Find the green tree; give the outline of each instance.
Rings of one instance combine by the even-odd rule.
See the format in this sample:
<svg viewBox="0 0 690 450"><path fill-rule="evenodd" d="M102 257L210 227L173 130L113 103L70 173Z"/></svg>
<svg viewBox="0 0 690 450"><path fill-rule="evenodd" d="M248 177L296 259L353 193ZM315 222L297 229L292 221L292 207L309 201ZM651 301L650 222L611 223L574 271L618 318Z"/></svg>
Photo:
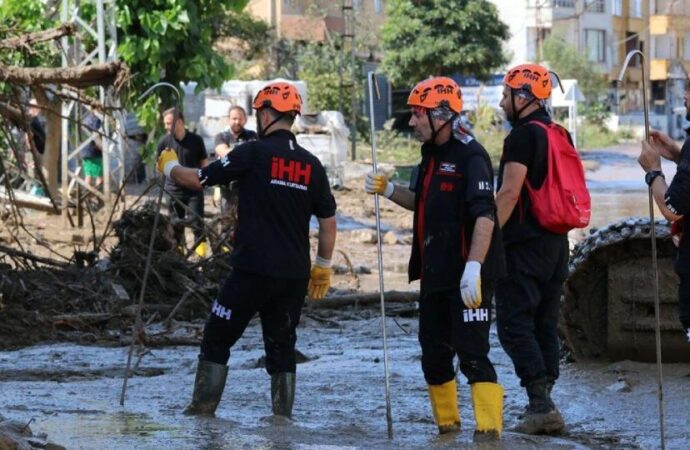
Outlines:
<svg viewBox="0 0 690 450"><path fill-rule="evenodd" d="M551 35L544 40L542 50L543 59L548 62L549 68L558 74L560 78L567 79L577 79L579 87L587 98L588 102L598 102L600 96L606 92L606 82L602 73L598 71L592 63L588 61L585 55L579 52L576 47L567 42L562 36L556 35Z"/></svg>
<svg viewBox="0 0 690 450"><path fill-rule="evenodd" d="M456 73L483 77L507 61L502 49L502 42L508 38L508 27L499 20L496 8L493 4L485 0L461 0L450 2L446 0L389 0L387 4L387 18L382 30L383 64L384 71L394 85L410 84L430 76L449 75Z"/></svg>

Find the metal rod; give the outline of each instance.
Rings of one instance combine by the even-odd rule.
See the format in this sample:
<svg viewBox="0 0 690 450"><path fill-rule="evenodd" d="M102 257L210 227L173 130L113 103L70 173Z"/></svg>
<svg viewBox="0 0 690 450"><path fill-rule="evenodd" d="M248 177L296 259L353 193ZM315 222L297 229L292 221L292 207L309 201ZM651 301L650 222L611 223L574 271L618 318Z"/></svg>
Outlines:
<svg viewBox="0 0 690 450"><path fill-rule="evenodd" d="M663 375L661 341L659 283L657 250L653 194L651 185L648 189L649 210L651 233L652 259L652 268L654 276L654 300L655 322L656 357L657 367L657 383L660 436L660 441L661 449L665 450L664 402L663 387ZM645 141L649 142L650 127L648 103L647 98L647 82L645 68L645 56L643 52L639 50L632 50L627 55L622 67L617 82L621 83L625 73L631 60L634 56L639 55L641 61L643 105L645 129Z"/></svg>
<svg viewBox="0 0 690 450"><path fill-rule="evenodd" d="M144 272L135 317L135 321L132 332L132 339L130 344L123 383L120 398L120 405L124 406L126 392L135 342L137 341L135 334L139 331L142 323L141 312L143 305L148 276L150 272L154 243L159 220L164 190L163 183L160 183L160 189L156 204L155 215L148 248ZM152 86L137 98L137 102L148 96L153 90L159 87L165 87L172 88L175 94L176 98L177 107L180 108L180 100L179 91L171 83L161 82ZM171 130L171 134L173 138L178 114L174 114Z"/></svg>
<svg viewBox="0 0 690 450"><path fill-rule="evenodd" d="M391 406L388 361L387 334L384 292L383 265L381 237L380 212L379 203L379 195L375 193L374 197L376 220L377 244L378 268L382 327L384 362L385 384L386 415L388 438L393 439L393 430ZM380 95L375 72L368 72L369 105L369 109L371 133L372 164L374 174L377 174L376 142L374 113L374 88L378 99Z"/></svg>

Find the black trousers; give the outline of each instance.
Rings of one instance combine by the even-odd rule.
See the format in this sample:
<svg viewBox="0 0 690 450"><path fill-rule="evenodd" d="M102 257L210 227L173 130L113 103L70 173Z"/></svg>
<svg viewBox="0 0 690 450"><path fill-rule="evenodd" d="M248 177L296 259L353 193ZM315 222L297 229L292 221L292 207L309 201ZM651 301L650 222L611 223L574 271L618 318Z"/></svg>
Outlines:
<svg viewBox="0 0 690 450"><path fill-rule="evenodd" d="M679 286L679 315L681 323L686 332L690 331L690 274L679 274L680 283ZM689 340L690 336L688 336Z"/></svg>
<svg viewBox="0 0 690 450"><path fill-rule="evenodd" d="M478 309L467 308L462 301L459 290L425 294L423 286L420 299L419 340L422 350L422 368L426 382L430 385L440 385L452 380L456 377L453 362L455 354L459 357L460 369L470 384L477 382L496 382L497 378L496 373L488 355L490 349L489 338L491 319L491 299L494 289L489 285L482 285L482 303Z"/></svg>
<svg viewBox="0 0 690 450"><path fill-rule="evenodd" d="M251 319L258 313L260 317L266 356L266 370L270 374L296 371L295 345L296 341L296 328L299 322L307 290L308 279L285 279L268 277L238 270L235 270L220 289L218 297L213 303L210 316L206 323L201 348L201 359L225 365L229 358L231 348L242 335Z"/></svg>
<svg viewBox="0 0 690 450"><path fill-rule="evenodd" d="M509 246L506 250L507 276L499 281L496 290L496 307L498 335L503 348L513 361L516 373L523 386L529 385L532 381L545 378L555 382L559 375L559 350L558 323L562 286L567 274L569 248L566 236L548 234L540 238Z"/></svg>
<svg viewBox="0 0 690 450"><path fill-rule="evenodd" d="M184 220L188 213L180 203L185 205L195 212L198 217L190 218L195 239L196 240L200 239L203 234L201 223L204 213L204 193L203 191L194 193L178 192L171 193L172 198L170 199L169 208L170 216ZM178 243L184 245L185 241L184 234L184 226L175 226L175 238ZM175 201L176 198L179 202Z"/></svg>

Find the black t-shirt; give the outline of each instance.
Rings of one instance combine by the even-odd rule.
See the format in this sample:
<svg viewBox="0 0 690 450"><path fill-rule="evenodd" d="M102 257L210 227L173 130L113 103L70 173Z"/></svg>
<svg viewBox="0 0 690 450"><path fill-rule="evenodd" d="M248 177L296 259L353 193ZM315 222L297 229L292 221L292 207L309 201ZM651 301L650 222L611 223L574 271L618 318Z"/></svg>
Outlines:
<svg viewBox="0 0 690 450"><path fill-rule="evenodd" d="M498 176L498 189L500 190L502 184L505 165L510 162L519 163L527 167L526 181L535 189L541 187L546 177L547 171L548 142L545 130L538 125L528 123L535 121L550 124L551 120L547 112L542 108L516 122L509 135L505 138ZM503 240L506 245L537 238L548 232L539 225L530 210L530 201L527 188L523 186L517 203L511 215L503 228Z"/></svg>
<svg viewBox="0 0 690 450"><path fill-rule="evenodd" d="M102 157L102 152L94 139L82 150L81 156L84 158L98 158ZM86 129L90 132L97 132L101 127L101 121L95 114L90 114L84 119L83 124Z"/></svg>
<svg viewBox="0 0 690 450"><path fill-rule="evenodd" d="M280 278L305 279L309 277L311 263L309 237L309 223L312 215L321 218L328 218L335 215L336 206L324 168L318 159L296 143L295 136L288 131L278 130L259 140L240 144L233 151L199 171L199 180L203 186L226 184L237 179L239 191L238 220L236 242L232 255L233 267L257 274Z"/></svg>
<svg viewBox="0 0 690 450"><path fill-rule="evenodd" d="M159 142L157 149L158 156L164 149L169 148L175 150L177 154L179 162L182 166L192 168L201 168L201 161L208 158L203 139L198 135L185 129L185 135L182 140L178 140L168 133ZM196 192L176 185L170 178L166 178L166 189L174 193L183 193L196 196Z"/></svg>
<svg viewBox="0 0 690 450"><path fill-rule="evenodd" d="M251 130L245 129L243 128L239 135L237 136L234 135L231 130L225 130L222 132L217 134L214 140L214 146L219 146L217 145L223 144L227 145L231 150L238 144L251 141L258 139L257 133Z"/></svg>
<svg viewBox="0 0 690 450"><path fill-rule="evenodd" d="M29 125L34 143L39 154L44 154L46 138L45 129L41 121L38 116L32 118Z"/></svg>
<svg viewBox="0 0 690 450"><path fill-rule="evenodd" d="M690 138L687 138L681 150L680 159L678 164L676 173L670 184L665 196L665 202L667 207L675 214L683 216L684 228L684 236L679 246L675 263L675 269L678 273L685 274L690 274L690 221L687 220L690 213Z"/></svg>

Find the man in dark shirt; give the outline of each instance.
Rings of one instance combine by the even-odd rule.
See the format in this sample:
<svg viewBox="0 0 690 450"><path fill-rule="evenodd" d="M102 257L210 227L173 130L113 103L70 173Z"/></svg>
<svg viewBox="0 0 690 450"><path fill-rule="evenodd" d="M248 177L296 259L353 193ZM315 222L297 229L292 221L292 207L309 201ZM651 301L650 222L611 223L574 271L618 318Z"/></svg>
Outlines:
<svg viewBox="0 0 690 450"><path fill-rule="evenodd" d="M208 157L203 140L200 136L186 129L183 114L174 107L163 112L163 121L167 133L159 142L157 150L159 156L164 149L170 149L174 150L180 163L183 167L196 168L202 168L208 166ZM185 205L195 213L195 217L189 218L189 222L194 223L193 229L196 246L195 251L201 258L207 255L207 244L202 239L203 232L202 223L204 212L204 196L203 191L196 191L177 184L168 176L165 183L166 190L171 196L169 205L170 216L185 219L187 213L183 205ZM175 235L178 244L185 248L184 226L176 226ZM173 121L175 128L173 132Z"/></svg>
<svg viewBox="0 0 690 450"><path fill-rule="evenodd" d="M26 146L31 150L31 143L28 139L32 140L39 154L44 155L46 138L45 128L40 118L41 111L36 100L32 98L29 103L28 114L31 119L29 125L30 133L25 133Z"/></svg>
<svg viewBox="0 0 690 450"><path fill-rule="evenodd" d="M499 281L496 291L496 306L498 335L503 347L512 360L517 374L529 397L529 405L517 431L530 434L559 433L564 427L563 419L551 398L551 390L559 374L559 347L557 326L562 285L566 278L569 253L567 235L551 233L540 226L530 209L530 199L526 184L530 184L535 189L541 187L546 176L548 144L546 133L536 122L548 125L552 122L544 106L552 91L550 72L539 65L522 65L509 70L504 79L503 97L500 104L513 128L504 143L498 178L499 187L496 198L499 224L502 230L507 266L507 276Z"/></svg>
<svg viewBox="0 0 690 450"><path fill-rule="evenodd" d="M459 86L449 77L435 77L419 83L410 93L407 103L412 109L410 124L421 143L422 163L415 169L409 188L394 185L382 174L369 174L364 182L367 193L383 195L404 208L414 211L413 245L409 266L409 281L421 279L419 330L419 339L422 350L422 368L427 384L433 412L440 433L456 432L460 429L454 356L458 356L461 370L470 385L476 424L474 440L478 442L499 439L502 427L503 388L497 382L496 372L488 357L491 304L494 282L500 270L501 252L499 229L495 225L496 209L493 196L493 173L490 160L484 148L464 130L458 127L458 115L462 110L462 99Z"/></svg>
<svg viewBox="0 0 690 450"><path fill-rule="evenodd" d="M239 184L239 227L231 257L233 272L218 292L204 331L192 402L185 414L214 414L224 389L230 349L242 335L250 320L258 312L261 320L266 356L266 369L271 377L272 410L275 415L291 417L294 398L296 365L295 354L296 331L306 293L316 300L324 297L329 287L332 273L330 266L336 235L335 203L324 168L316 157L298 145L290 128L302 105L301 97L294 86L285 82L270 83L259 92L254 100L260 139L238 145L234 150L205 168L197 170L181 167L173 151L162 152L157 168L181 186L197 190L207 186L222 185L237 180ZM319 224L318 249L314 265L310 268L309 222L312 215L316 216Z"/></svg>
<svg viewBox="0 0 690 450"><path fill-rule="evenodd" d="M237 145L241 143L256 140L258 137L255 132L244 128L247 120L245 110L241 106L235 105L230 108L228 114L228 128L215 137L215 152L218 159L222 158L231 151ZM226 232L231 236L234 234L234 228L237 222L237 214L238 192L235 182L229 184L216 187L220 194L220 208L222 216L221 223L223 229L232 228ZM216 199L215 191L214 193L214 199Z"/></svg>
<svg viewBox="0 0 690 450"><path fill-rule="evenodd" d="M639 163L646 173L645 178L646 183L651 186L654 199L663 216L672 223L673 240L677 247L674 263L674 268L680 279L679 290L679 315L681 324L690 342L690 237L688 237L688 225L685 217L690 211L690 138L687 137L681 149L669 136L653 130L650 134L650 143L643 142ZM677 164L676 173L669 186L661 169L661 156ZM690 121L690 78L685 93L685 105L689 110L685 113Z"/></svg>

